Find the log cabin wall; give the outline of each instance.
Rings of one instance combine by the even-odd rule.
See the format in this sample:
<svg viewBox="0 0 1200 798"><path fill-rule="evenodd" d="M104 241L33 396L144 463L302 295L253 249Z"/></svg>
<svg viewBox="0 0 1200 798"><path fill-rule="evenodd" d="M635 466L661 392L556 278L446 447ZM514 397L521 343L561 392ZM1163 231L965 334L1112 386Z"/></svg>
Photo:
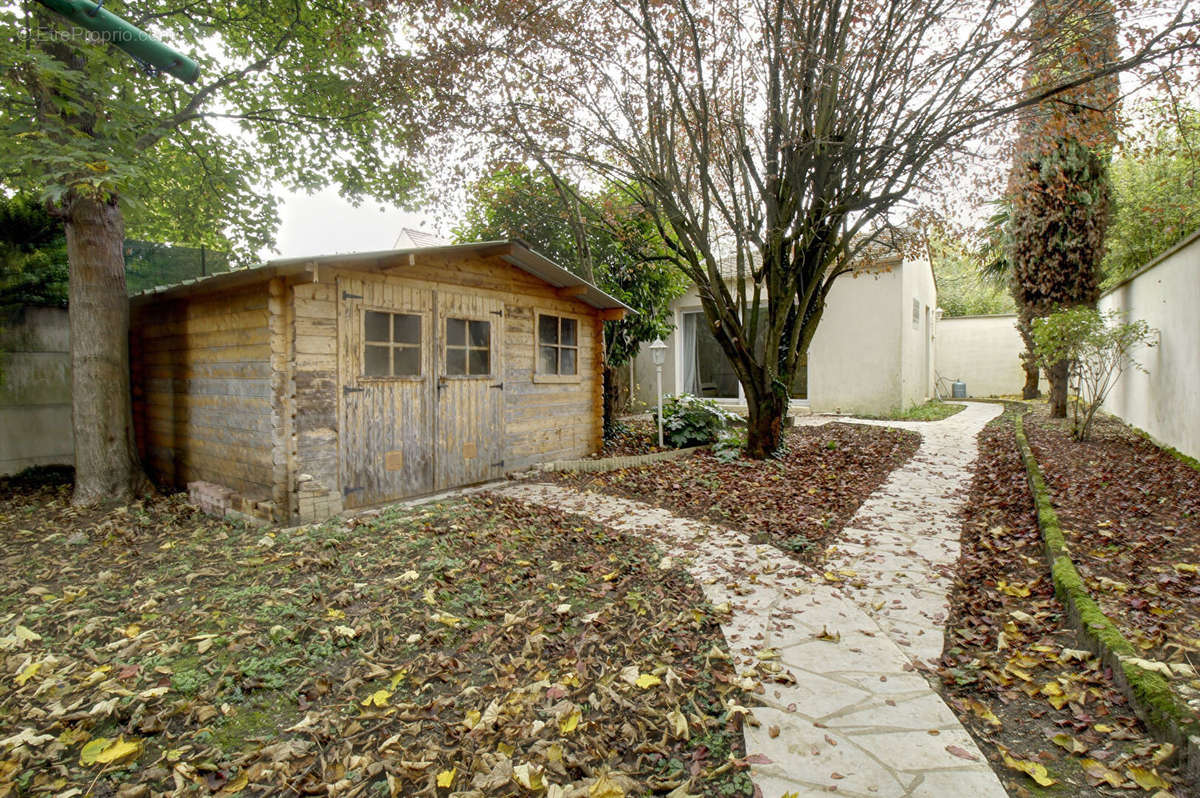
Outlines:
<svg viewBox="0 0 1200 798"><path fill-rule="evenodd" d="M131 329L135 420L140 454L151 476L161 484L180 489L196 481L209 482L230 489L251 502L270 505L276 497L276 423L272 416L275 386L271 348L271 312L268 288L266 284L230 293L208 294L134 307Z"/></svg>
<svg viewBox="0 0 1200 798"><path fill-rule="evenodd" d="M603 432L602 406L603 324L597 310L497 257L454 257L442 255L415 256L410 263L376 271L326 261L320 265L315 281L292 286L294 301L294 404L292 408L293 474L297 475L290 503L299 521L308 521L341 511L341 493L338 426L342 386L352 385L356 375L339 374L338 344L339 302L337 282L339 276L388 282L396 286L475 294L503 303L502 337L504 446L503 472L550 460L583 456L600 449ZM551 380L535 374L536 320L540 312L578 320L578 375Z"/></svg>

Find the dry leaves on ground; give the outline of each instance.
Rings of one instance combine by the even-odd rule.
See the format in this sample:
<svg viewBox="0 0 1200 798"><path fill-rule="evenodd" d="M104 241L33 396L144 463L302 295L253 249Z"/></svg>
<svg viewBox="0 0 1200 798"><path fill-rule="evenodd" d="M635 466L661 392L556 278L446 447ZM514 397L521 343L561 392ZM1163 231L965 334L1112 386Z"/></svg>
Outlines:
<svg viewBox="0 0 1200 798"><path fill-rule="evenodd" d="M0 599L0 795L34 794L142 796L159 792L183 795L482 795L618 796L651 793L749 795L739 724L746 697L737 686L714 611L682 572L658 568L663 556L646 543L561 514L488 498L376 515L312 528L266 531L203 518L174 496L104 513L78 515L67 506L68 487L37 488L0 483L0 572L6 588Z"/></svg>

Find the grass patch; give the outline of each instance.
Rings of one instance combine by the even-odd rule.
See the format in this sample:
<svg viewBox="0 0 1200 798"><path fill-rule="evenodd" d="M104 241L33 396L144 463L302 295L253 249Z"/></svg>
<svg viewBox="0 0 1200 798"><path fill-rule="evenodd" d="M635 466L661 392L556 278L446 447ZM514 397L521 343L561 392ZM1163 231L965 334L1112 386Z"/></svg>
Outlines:
<svg viewBox="0 0 1200 798"><path fill-rule="evenodd" d="M931 400L923 404L917 405L903 411L895 410L885 415L859 415L855 417L876 420L909 421L939 421L950 417L964 409L965 405L945 402L938 400Z"/></svg>

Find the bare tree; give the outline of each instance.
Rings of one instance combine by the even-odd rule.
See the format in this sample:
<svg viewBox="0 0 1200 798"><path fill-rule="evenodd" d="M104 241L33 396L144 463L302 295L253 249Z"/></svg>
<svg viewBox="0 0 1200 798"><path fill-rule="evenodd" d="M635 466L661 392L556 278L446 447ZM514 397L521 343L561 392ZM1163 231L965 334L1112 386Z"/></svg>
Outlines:
<svg viewBox="0 0 1200 798"><path fill-rule="evenodd" d="M599 3L566 0L546 6L525 5L522 13L499 1L513 27L486 53L475 52L481 77L494 71L504 90L481 79L482 91L466 97L488 125L533 131L541 159L585 167L618 184L651 211L680 269L695 282L708 323L741 382L749 407L749 455L763 457L779 448L790 383L814 335L834 281L894 230L906 196L931 185L934 173L964 141L1067 89L1195 46L1188 29L1198 21L1190 0L1172 11L1155 10L1154 25L1138 23L1131 50L1101 64L1057 76L1053 83L1026 88L1028 13L1003 2L938 0L614 0ZM1067 46L1049 34L1042 47ZM1087 14L1086 2L1071 8Z"/></svg>

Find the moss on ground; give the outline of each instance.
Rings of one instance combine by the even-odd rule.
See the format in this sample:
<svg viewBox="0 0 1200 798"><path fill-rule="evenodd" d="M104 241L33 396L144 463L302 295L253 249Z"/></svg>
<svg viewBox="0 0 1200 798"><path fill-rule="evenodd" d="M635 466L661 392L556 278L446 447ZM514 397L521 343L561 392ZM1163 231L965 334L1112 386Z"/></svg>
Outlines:
<svg viewBox="0 0 1200 798"><path fill-rule="evenodd" d="M1082 578L1069 556L1067 544L1039 467L1025 434L1021 415L1015 415L1015 435L1037 509L1037 516L1050 565L1055 591L1066 606L1080 633L1090 645L1095 646L1105 660L1119 664L1126 694L1150 727L1159 733L1181 742L1200 731L1200 727L1185 704L1173 691L1162 675L1145 669L1124 659L1136 655L1136 650L1091 597Z"/></svg>

